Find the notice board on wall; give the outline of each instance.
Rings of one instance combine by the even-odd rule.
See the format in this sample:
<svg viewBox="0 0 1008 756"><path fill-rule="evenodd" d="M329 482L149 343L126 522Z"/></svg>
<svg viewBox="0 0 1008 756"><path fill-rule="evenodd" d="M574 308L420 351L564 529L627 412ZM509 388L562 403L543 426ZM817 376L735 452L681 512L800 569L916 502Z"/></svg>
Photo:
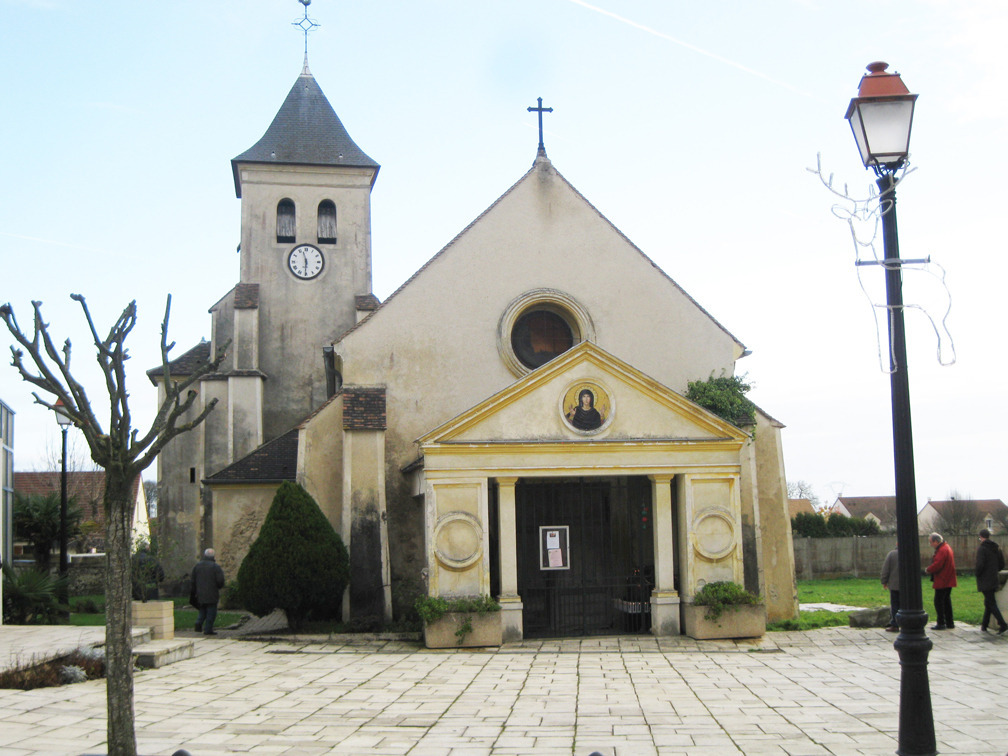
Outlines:
<svg viewBox="0 0 1008 756"><path fill-rule="evenodd" d="M539 526L540 554L540 570L562 570L570 568L569 534L569 526L563 525Z"/></svg>

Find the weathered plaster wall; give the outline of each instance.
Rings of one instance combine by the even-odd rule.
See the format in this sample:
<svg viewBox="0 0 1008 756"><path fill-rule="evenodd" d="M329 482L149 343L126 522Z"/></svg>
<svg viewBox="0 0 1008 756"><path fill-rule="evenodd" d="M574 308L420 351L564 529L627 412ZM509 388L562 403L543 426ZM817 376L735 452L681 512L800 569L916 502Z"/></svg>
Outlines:
<svg viewBox="0 0 1008 756"><path fill-rule="evenodd" d="M258 534L276 493L277 485L230 485L218 487L212 494L213 501L216 560L221 566L228 581L234 580L241 563Z"/></svg>
<svg viewBox="0 0 1008 756"><path fill-rule="evenodd" d="M177 579L188 574L201 552L202 525L201 486L204 471L202 433L194 432L178 436L159 453L157 462L159 506L158 518L162 532L168 534L159 544L162 564L168 579ZM195 418L202 409L206 396L202 392L199 399L179 422L186 422ZM164 400L164 389L158 385L158 403Z"/></svg>
<svg viewBox="0 0 1008 756"><path fill-rule="evenodd" d="M755 438L763 567L766 588L765 593L768 621L796 618L798 614L797 590L795 583L795 565L788 505L780 424L757 411L757 425Z"/></svg>
<svg viewBox="0 0 1008 756"><path fill-rule="evenodd" d="M310 422L303 425L300 431L298 446L298 461L297 478L306 491L313 497L326 517L346 543L346 534L344 528L343 492L344 476L343 451L342 406L341 397L337 395L314 415Z"/></svg>

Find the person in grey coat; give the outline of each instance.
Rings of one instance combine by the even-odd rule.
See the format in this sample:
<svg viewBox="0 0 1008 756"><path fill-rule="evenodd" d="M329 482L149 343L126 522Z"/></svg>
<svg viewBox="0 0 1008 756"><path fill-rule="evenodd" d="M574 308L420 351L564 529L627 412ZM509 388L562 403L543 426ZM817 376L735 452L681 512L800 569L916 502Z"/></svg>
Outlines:
<svg viewBox="0 0 1008 756"><path fill-rule="evenodd" d="M199 613L195 625L195 630L206 635L215 635L213 628L217 613L220 591L225 586L225 578L222 568L215 562L215 551L211 548L206 548L203 557L194 567L191 574L192 590Z"/></svg>
<svg viewBox="0 0 1008 756"><path fill-rule="evenodd" d="M897 622L897 614L900 608L899 589L899 576L898 553L897 549L893 549L887 555L884 560L881 571L881 585L890 591L890 608L891 614L890 621L885 629L890 632L897 632L899 628Z"/></svg>
<svg viewBox="0 0 1008 756"><path fill-rule="evenodd" d="M990 540L990 531L985 528L979 531L980 545L977 551L975 565L975 572L978 591L984 595L984 612L981 624L981 631L986 632L992 615L999 624L998 634L1003 634L1008 630L1008 626L998 607L995 594L999 587L998 572L1004 568L1005 562L1004 557L997 543Z"/></svg>

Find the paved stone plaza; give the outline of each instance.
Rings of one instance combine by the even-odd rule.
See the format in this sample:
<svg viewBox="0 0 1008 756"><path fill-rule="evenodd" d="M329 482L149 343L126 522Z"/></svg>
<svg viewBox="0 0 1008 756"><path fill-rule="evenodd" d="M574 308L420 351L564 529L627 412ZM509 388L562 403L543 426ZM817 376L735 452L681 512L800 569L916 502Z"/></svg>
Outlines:
<svg viewBox="0 0 1008 756"><path fill-rule="evenodd" d="M136 716L139 753L168 756L183 746L194 756L229 753L475 755L482 754L718 754L893 754L896 748L899 666L891 634L875 629L832 628L803 633L773 633L756 642L672 640L627 637L521 643L497 650L430 651L413 642L357 638L306 638L285 642L198 638L194 658L136 675ZM1008 748L1008 636L983 635L977 628L959 624L953 632L934 633L929 669L938 748L942 754L1004 755ZM31 691L0 690L0 754L80 754L105 752L105 681ZM98 628L0 628L0 665L34 648L79 643Z"/></svg>

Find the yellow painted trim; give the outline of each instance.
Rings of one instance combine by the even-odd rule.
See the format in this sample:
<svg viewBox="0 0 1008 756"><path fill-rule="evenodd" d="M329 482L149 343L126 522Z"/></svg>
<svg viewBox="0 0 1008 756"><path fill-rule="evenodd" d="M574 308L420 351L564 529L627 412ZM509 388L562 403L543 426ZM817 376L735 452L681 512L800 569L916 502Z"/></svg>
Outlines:
<svg viewBox="0 0 1008 756"><path fill-rule="evenodd" d="M589 341L584 341L556 359L419 438L417 442L425 452L429 445L449 442L504 407L514 403L570 369L583 363L590 363L599 369L601 373L631 386L641 394L691 420L697 425L719 436L734 440L739 446L749 439L749 435L692 402Z"/></svg>

